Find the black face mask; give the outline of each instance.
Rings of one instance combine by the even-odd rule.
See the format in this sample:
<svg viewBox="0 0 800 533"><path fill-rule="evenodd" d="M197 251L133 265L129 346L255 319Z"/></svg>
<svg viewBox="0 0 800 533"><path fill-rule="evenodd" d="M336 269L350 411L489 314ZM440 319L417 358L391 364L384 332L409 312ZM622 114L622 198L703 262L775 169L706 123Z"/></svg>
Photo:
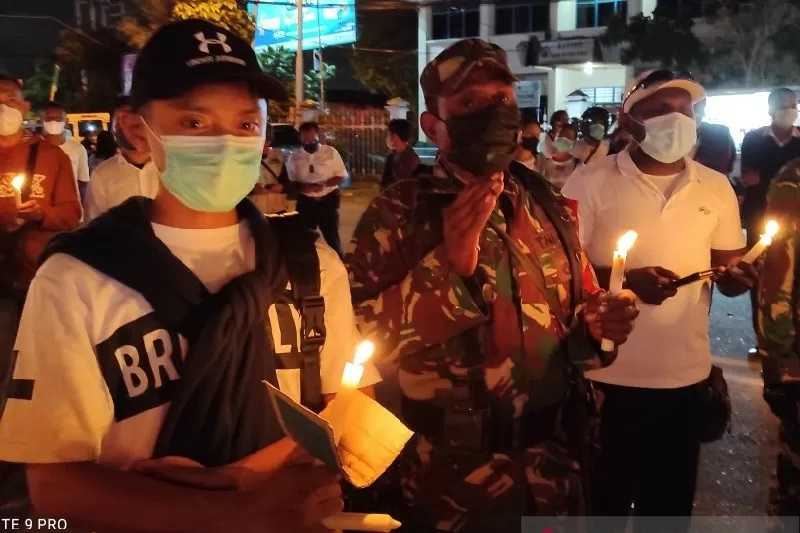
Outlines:
<svg viewBox="0 0 800 533"><path fill-rule="evenodd" d="M515 105L496 104L473 113L448 118L444 121L447 127L452 147L447 156L452 163L477 176L488 176L505 169L512 160L517 147L517 140L520 118L519 108Z"/></svg>
<svg viewBox="0 0 800 533"><path fill-rule="evenodd" d="M303 149L309 153L314 153L318 150L319 144L320 144L318 140L311 143L309 143L303 144Z"/></svg>
<svg viewBox="0 0 800 533"><path fill-rule="evenodd" d="M524 148L534 154L536 154L538 149L539 139L535 137L523 137L520 144Z"/></svg>

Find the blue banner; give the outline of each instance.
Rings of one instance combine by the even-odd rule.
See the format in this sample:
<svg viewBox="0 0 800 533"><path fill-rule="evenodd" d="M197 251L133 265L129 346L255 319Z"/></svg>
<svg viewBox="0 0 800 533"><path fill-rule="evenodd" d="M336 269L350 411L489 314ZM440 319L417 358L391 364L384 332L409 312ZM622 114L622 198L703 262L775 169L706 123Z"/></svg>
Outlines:
<svg viewBox="0 0 800 533"><path fill-rule="evenodd" d="M356 41L356 11L355 0L303 0L303 49L313 49L333 45L348 44ZM292 0L277 0L269 3L250 3L248 9L257 22L254 43L255 50L271 46L279 46L293 49L297 49L297 9Z"/></svg>

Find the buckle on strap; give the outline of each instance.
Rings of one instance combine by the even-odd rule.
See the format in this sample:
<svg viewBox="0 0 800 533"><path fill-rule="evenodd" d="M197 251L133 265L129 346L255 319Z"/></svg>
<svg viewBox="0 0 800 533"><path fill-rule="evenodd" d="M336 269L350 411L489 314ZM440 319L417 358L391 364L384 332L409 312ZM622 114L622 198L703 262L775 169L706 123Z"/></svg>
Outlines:
<svg viewBox="0 0 800 533"><path fill-rule="evenodd" d="M304 352L316 350L322 346L326 339L326 332L324 319L325 309L324 297L320 296L312 296L303 298L301 305L301 351Z"/></svg>

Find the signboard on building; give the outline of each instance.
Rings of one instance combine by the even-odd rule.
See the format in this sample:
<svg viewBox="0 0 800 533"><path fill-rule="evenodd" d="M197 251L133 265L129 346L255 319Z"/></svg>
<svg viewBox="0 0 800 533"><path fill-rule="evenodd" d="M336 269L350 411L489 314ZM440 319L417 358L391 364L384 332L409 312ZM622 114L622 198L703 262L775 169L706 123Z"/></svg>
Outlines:
<svg viewBox="0 0 800 533"><path fill-rule="evenodd" d="M544 41L540 43L541 47L539 52L538 65L549 65L590 62L594 60L594 54L595 40L591 38L583 38L581 39L562 39L551 41Z"/></svg>
<svg viewBox="0 0 800 533"><path fill-rule="evenodd" d="M540 105L540 99L542 91L542 82L539 80L520 80L515 83L515 89L519 108L538 108Z"/></svg>
<svg viewBox="0 0 800 533"><path fill-rule="evenodd" d="M303 49L313 49L326 46L352 43L356 41L356 11L355 0L303 0L303 22L302 33ZM254 45L256 50L271 46L278 46L295 50L297 46L298 32L298 14L293 0L282 3L250 3L248 8L256 22Z"/></svg>
<svg viewBox="0 0 800 533"><path fill-rule="evenodd" d="M136 52L122 55L121 64L122 90L123 95L129 96L132 84L133 71L137 56Z"/></svg>

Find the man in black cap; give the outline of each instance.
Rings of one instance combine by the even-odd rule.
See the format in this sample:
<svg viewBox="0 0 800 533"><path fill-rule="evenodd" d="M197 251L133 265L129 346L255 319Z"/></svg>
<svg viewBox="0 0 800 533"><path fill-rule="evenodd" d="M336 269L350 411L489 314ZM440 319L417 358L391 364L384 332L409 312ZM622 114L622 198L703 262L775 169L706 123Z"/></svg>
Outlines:
<svg viewBox="0 0 800 533"><path fill-rule="evenodd" d="M297 461L293 443L282 437L261 380L269 380L308 405L336 391L342 367L355 348L355 328L346 273L336 253L306 232L285 233L276 222L268 222L245 200L257 181L267 122L267 100L286 97L281 83L261 71L252 48L232 33L205 21L187 20L161 28L142 50L134 71L131 107L145 126L129 140L139 149L149 151L160 174L160 190L153 200L135 197L103 214L84 229L53 241L29 290L14 353L0 403L0 460L26 464L31 500L39 514L68 518L70 526L106 531L321 531L320 520L342 509L341 493L335 473ZM304 293L300 310L286 291L288 270L318 273L316 294ZM193 471L194 488L174 483L176 474L147 459L181 455L183 463L218 468ZM260 465L257 472L226 465L243 461ZM282 356L302 362L300 369L275 362ZM368 370L364 386L375 382L374 370ZM297 256L308 260L297 268ZM325 338L324 329L337 333Z"/></svg>

